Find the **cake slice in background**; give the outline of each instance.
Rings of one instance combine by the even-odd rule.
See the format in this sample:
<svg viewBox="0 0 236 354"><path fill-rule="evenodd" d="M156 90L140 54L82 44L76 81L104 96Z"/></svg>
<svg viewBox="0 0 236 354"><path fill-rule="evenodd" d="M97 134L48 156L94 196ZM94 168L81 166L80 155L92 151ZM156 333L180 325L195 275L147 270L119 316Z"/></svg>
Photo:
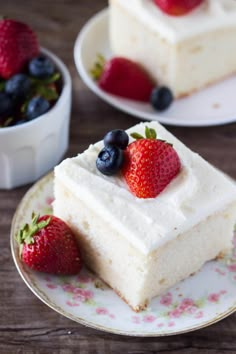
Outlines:
<svg viewBox="0 0 236 354"><path fill-rule="evenodd" d="M152 298L162 293L167 289L183 279L198 271L206 261L221 256L232 248L233 229L236 218L236 186L232 180L189 149L157 122L150 122L136 125L127 131L129 135L134 132L144 135L146 127L156 131L158 139L164 140L173 146L181 162L181 168L179 172L165 188L154 198L139 198L132 194L124 178L120 172L113 176L107 176L99 172L95 165L99 153L104 146L103 141L91 146L83 153L76 157L67 159L55 168L55 191L54 214L64 220L76 234L86 265L108 284L136 311L144 309ZM130 136L130 142L134 141Z"/></svg>
<svg viewBox="0 0 236 354"><path fill-rule="evenodd" d="M236 73L236 0L205 0L191 11L181 16L171 16L163 12L153 0L110 0L109 24L110 40L113 55L126 57L135 61L143 66L159 84L168 86L176 98L190 94ZM176 0L169 0L170 3Z"/></svg>

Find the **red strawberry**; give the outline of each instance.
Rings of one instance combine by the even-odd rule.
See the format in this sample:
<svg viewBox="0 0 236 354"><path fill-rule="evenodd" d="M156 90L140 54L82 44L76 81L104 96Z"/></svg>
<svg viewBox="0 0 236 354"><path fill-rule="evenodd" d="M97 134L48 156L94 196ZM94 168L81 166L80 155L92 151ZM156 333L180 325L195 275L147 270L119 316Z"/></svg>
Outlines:
<svg viewBox="0 0 236 354"><path fill-rule="evenodd" d="M196 7L200 5L204 0L154 0L155 4L164 12L169 15L178 16L184 15L191 11Z"/></svg>
<svg viewBox="0 0 236 354"><path fill-rule="evenodd" d="M105 63L103 57L99 56L98 61L95 65L94 69L91 70L91 73L94 78L98 80L98 84L101 89L111 94L122 97L138 101L149 102L150 98L151 92L155 85L149 76L140 65L135 62L123 57L115 57Z"/></svg>
<svg viewBox="0 0 236 354"><path fill-rule="evenodd" d="M20 72L28 61L39 53L39 47L37 38L35 33L31 29L30 27L23 23L13 20L9 19L5 19L0 22L0 76L5 79L7 79L13 75Z"/></svg>
<svg viewBox="0 0 236 354"><path fill-rule="evenodd" d="M68 226L60 219L54 216L46 215L40 217L33 214L32 217L32 221L31 225L27 224L20 230L17 236L17 240L20 245L20 255L23 262L28 265L31 269L46 273L70 275L78 273L80 271L82 264L81 258L77 243L74 235Z"/></svg>
<svg viewBox="0 0 236 354"><path fill-rule="evenodd" d="M171 181L179 172L181 166L179 157L172 145L162 140L157 140L155 130L146 127L146 138L144 138L138 134L131 134L132 137L139 139L129 144L125 151L125 161L122 170L123 175L132 193L139 198L155 198Z"/></svg>

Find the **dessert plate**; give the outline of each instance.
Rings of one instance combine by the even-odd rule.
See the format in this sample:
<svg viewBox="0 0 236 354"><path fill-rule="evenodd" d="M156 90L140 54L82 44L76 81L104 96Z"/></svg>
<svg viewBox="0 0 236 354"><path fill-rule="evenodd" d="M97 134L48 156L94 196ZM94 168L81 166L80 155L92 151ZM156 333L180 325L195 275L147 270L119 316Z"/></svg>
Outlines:
<svg viewBox="0 0 236 354"><path fill-rule="evenodd" d="M36 296L53 309L63 315L75 321L90 327L112 333L134 336L160 336L178 334L202 328L218 321L232 313L236 310L236 237L233 252L225 258L220 260L209 262L196 274L175 286L161 296L155 298L144 312L134 313L121 299L96 276L84 268L78 276L53 276L35 272L23 265L19 259L18 248L14 238L21 225L29 221L33 210L43 215L52 212L51 204L53 200L53 177L51 173L39 181L28 191L18 207L12 222L11 235L11 249L15 264L23 280Z"/></svg>
<svg viewBox="0 0 236 354"><path fill-rule="evenodd" d="M165 124L183 126L207 126L220 125L236 121L236 102L235 98L236 76L230 78L192 95L188 97L176 100L169 109L161 113L155 112L149 104L138 103L134 101L124 99L108 94L101 90L91 77L89 72L95 61L98 53L102 54L105 58L111 58L112 54L109 43L108 28L108 18L109 10L105 9L91 18L80 32L75 43L74 50L74 58L77 69L82 79L91 90L101 98L110 104L123 111L142 119L155 120Z"/></svg>

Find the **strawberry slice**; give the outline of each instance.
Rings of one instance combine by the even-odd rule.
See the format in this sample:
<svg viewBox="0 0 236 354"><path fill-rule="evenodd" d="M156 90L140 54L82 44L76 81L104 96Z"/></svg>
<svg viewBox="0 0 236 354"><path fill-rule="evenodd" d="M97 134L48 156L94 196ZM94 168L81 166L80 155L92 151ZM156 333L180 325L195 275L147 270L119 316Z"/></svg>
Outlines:
<svg viewBox="0 0 236 354"><path fill-rule="evenodd" d="M166 187L179 172L181 167L181 165L179 157L173 146L165 141L156 139L156 133L154 129L149 129L147 126L145 132L147 137L145 138L138 134L135 133L130 135L137 140L128 145L128 146L124 152L124 164L122 170L123 175L128 185L131 192L138 198L154 198L166 188Z"/></svg>
<svg viewBox="0 0 236 354"><path fill-rule="evenodd" d="M169 15L175 16L179 16L184 15L188 13L201 4L205 0L154 0L154 3L165 13Z"/></svg>
<svg viewBox="0 0 236 354"><path fill-rule="evenodd" d="M74 235L68 226L60 219L54 216L46 215L40 217L33 214L31 224L26 224L19 232L16 238L20 246L20 257L25 264L32 269L42 272L54 274L59 274L70 275L78 273L81 269L82 263L80 252Z"/></svg>
<svg viewBox="0 0 236 354"><path fill-rule="evenodd" d="M103 90L110 94L133 100L145 102L149 102L151 93L154 87L154 83L149 76L140 65L135 62L123 57L115 57L110 60L106 62L102 56L99 56L97 61L94 67L91 71L93 78L98 81L98 86Z"/></svg>

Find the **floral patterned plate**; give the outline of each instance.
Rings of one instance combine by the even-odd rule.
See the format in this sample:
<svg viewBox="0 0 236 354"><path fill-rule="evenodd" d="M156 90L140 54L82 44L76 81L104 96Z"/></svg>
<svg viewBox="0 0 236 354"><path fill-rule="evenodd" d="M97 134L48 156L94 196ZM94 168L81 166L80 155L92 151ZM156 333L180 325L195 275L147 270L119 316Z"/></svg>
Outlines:
<svg viewBox="0 0 236 354"><path fill-rule="evenodd" d="M18 250L14 237L21 225L30 219L33 210L42 214L52 212L51 204L53 200L53 175L49 174L38 182L28 191L18 207L12 223L11 236L11 244L12 254L17 268L21 276L32 292L46 304L63 315L75 321L94 328L112 333L136 336L156 336L171 335L186 332L204 327L214 323L234 312L236 308L236 237L234 241L234 249L232 253L222 260L208 262L198 273L175 286L161 296L154 299L145 311L138 313L133 312L117 295L92 273L85 269L77 276L66 277L62 276L50 276L32 271L23 265L19 259Z"/></svg>

